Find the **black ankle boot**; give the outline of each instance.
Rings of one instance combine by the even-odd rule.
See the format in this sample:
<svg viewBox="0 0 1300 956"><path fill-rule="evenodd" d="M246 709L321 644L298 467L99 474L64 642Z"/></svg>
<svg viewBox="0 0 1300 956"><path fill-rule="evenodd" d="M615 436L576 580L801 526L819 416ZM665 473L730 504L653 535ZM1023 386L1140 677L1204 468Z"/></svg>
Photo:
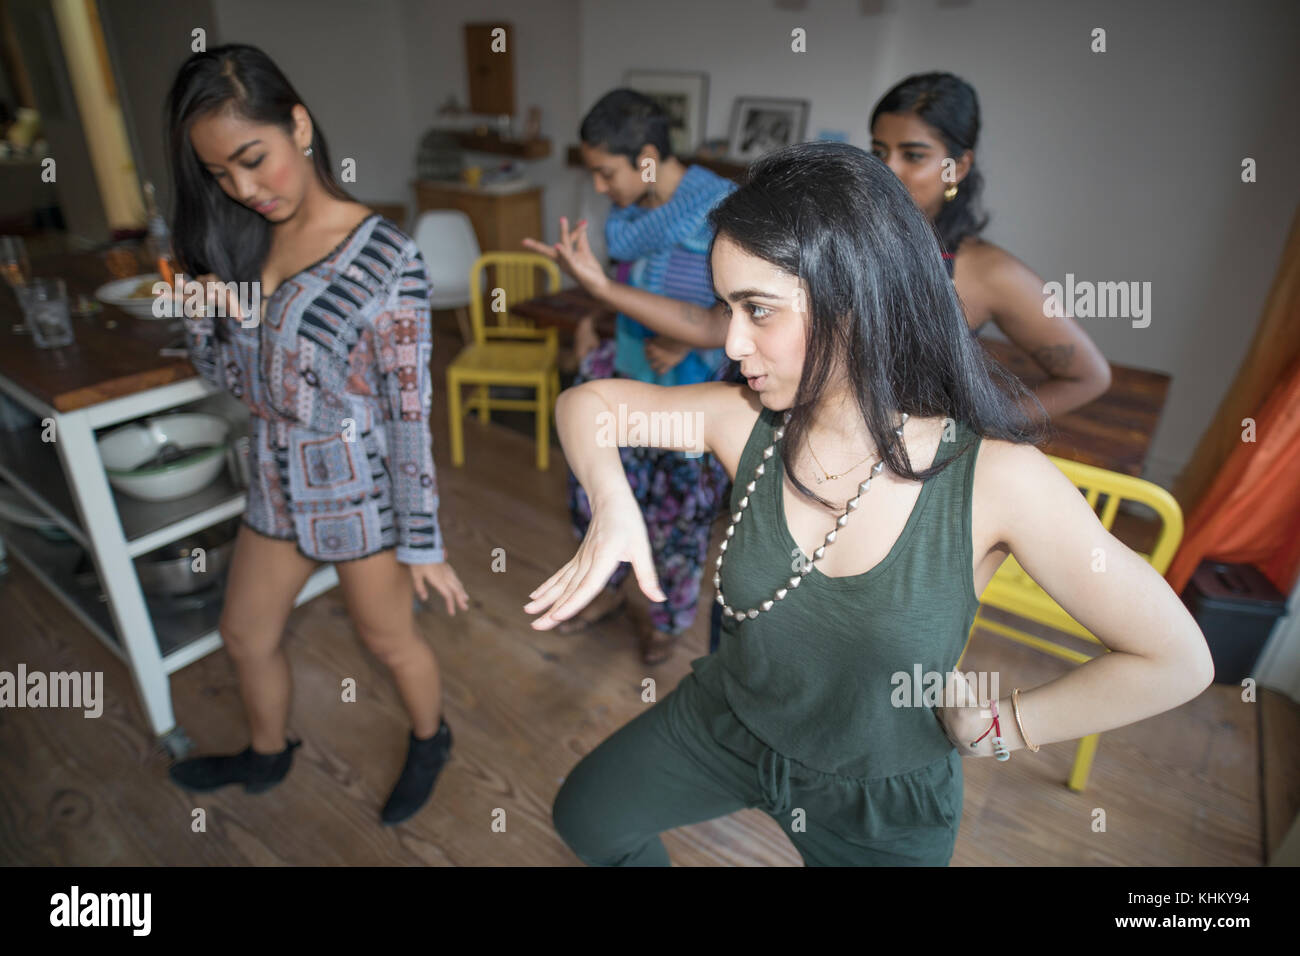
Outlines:
<svg viewBox="0 0 1300 956"><path fill-rule="evenodd" d="M450 727L442 720L438 731L433 737L422 740L416 738L413 729L409 736L408 755L401 775L381 814L381 822L387 825L397 824L414 815L429 799L438 775L449 757L452 744L452 737Z"/></svg>
<svg viewBox="0 0 1300 956"><path fill-rule="evenodd" d="M283 779L291 767L293 750L301 745L301 741L289 741L283 751L273 754L259 754L250 746L237 755L216 755L191 758L173 764L169 769L169 774L174 781L186 789L202 792L212 790L234 783L243 783L248 793L260 793L270 789Z"/></svg>

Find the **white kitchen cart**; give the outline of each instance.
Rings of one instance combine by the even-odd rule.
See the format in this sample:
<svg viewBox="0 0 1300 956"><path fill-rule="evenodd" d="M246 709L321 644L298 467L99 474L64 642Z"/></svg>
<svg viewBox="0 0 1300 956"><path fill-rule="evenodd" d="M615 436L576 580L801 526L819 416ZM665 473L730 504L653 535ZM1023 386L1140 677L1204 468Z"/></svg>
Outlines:
<svg viewBox="0 0 1300 956"><path fill-rule="evenodd" d="M0 431L0 477L73 540L58 543L37 531L0 518L0 568L6 555L19 561L74 613L128 667L154 735L175 758L187 755L192 745L174 717L168 676L219 647L220 599L198 609L178 611L151 608L142 591L133 558L244 513L246 494L226 468L215 482L186 499L151 503L120 494L110 486L96 444L97 434L141 417L182 410L220 414L231 422L233 436L247 431L247 408L194 375L187 360L157 356L158 341L165 331L127 325L133 321L114 309L105 312L116 317L124 349L140 357L139 369L126 368L118 354L100 384L94 352L102 346L104 318L77 322L78 345L58 350L38 350L5 328L0 334L0 392L38 419L33 425ZM298 606L338 584L334 566L325 563L315 571L294 603ZM100 588L79 585L75 568L83 553L77 545L91 553ZM76 392L53 394L47 382L75 383ZM53 424L54 442L41 440L48 423ZM116 396L88 402L96 391ZM161 380L166 384L135 388L142 382ZM83 343L87 354L74 354Z"/></svg>

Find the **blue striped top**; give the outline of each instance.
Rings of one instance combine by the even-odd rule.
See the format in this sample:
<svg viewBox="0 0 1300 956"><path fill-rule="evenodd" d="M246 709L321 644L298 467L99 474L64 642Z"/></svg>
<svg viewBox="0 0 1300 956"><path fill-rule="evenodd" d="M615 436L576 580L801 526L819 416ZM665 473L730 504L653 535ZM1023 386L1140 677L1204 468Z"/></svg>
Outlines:
<svg viewBox="0 0 1300 956"><path fill-rule="evenodd" d="M736 184L698 165L689 166L668 202L651 210L635 204L611 210L606 222L606 247L612 259L633 262L628 281L634 287L707 308L715 302L708 251L713 237L706 214L735 188ZM692 384L713 379L727 359L723 348L693 350L678 365L662 374L656 374L645 356L644 340L659 334L621 312L616 319L617 350L614 370L624 376L660 385Z"/></svg>

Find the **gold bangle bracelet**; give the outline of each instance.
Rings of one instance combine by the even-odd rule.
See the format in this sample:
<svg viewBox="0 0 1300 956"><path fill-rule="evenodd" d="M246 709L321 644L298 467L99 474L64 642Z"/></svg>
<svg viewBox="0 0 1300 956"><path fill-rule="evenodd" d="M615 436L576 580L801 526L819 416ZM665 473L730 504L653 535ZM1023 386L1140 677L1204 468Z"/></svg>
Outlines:
<svg viewBox="0 0 1300 956"><path fill-rule="evenodd" d="M1012 696L1013 708L1017 725L1027 748L1032 752L1038 752L1040 747L1032 744L1025 733L1019 708L1019 688L1014 688Z"/></svg>

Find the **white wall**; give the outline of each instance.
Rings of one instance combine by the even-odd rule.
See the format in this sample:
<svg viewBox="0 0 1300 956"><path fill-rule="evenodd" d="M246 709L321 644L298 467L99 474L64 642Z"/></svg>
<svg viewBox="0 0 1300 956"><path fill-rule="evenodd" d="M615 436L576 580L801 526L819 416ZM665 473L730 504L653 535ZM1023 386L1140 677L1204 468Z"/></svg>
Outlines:
<svg viewBox="0 0 1300 956"><path fill-rule="evenodd" d="M409 181L414 177L415 146L419 134L412 126L400 7L396 0L360 3L337 0L212 0L219 43L252 43L267 52L307 104L323 129L336 170L344 157L356 160L357 182L343 185L362 201L410 201Z"/></svg>
<svg viewBox="0 0 1300 956"><path fill-rule="evenodd" d="M580 57L578 0L401 0L399 7L410 104L410 128L415 131L415 143L434 122L436 110L452 92L463 107L469 103L463 24L507 22L513 26L516 120L520 128L530 106L542 108L542 134L551 140L552 152L549 158L525 163L528 179L544 186L542 216L545 235L551 243L559 240L558 216L574 214L578 200L578 187L586 178L565 164L566 147L578 139L579 112L577 67ZM468 154L471 160L491 167L505 158L488 154Z"/></svg>
<svg viewBox="0 0 1300 956"><path fill-rule="evenodd" d="M1142 330L1121 319L1080 320L1110 360L1171 373L1170 395L1148 459L1147 477L1167 485L1186 463L1246 350L1271 281L1298 195L1295 158L1300 152L1293 97L1299 85L1300 6L1288 0L1232 3L1029 0L977 0L955 8L930 0L889 1L881 15L861 16L857 2L811 0L804 11L784 11L771 0L583 0L579 116L632 67L708 72L707 138L726 136L733 99L740 94L811 99L808 138L825 128L847 131L853 144L869 148L868 117L876 100L909 73L948 69L972 83L980 97L984 124L977 156L986 176L985 208L993 214L985 236L1023 259L1045 279L1135 280L1152 282L1152 322ZM1259 162L1259 183L1240 182L1240 161L1248 155ZM1100 25L1108 32L1108 53L1090 53L1090 30ZM584 186L587 213L601 222L606 204ZM805 28L808 53L791 53L790 30Z"/></svg>
<svg viewBox="0 0 1300 956"><path fill-rule="evenodd" d="M558 216L573 206L578 175L564 165L564 147L577 137L578 6L576 0L495 0L370 0L364 3L330 0L212 0L221 42L246 42L258 45L271 55L316 115L327 136L332 159L353 158L357 160L357 182L347 187L359 200L415 202L411 186L420 138L434 124L436 108L453 92L463 106L469 103L463 27L466 22L506 21L513 25L517 109L520 121L530 105L542 108L543 134L553 139L552 157L524 165L531 180L545 186L543 212L546 235L558 241ZM473 154L473 159L495 165L503 157Z"/></svg>

